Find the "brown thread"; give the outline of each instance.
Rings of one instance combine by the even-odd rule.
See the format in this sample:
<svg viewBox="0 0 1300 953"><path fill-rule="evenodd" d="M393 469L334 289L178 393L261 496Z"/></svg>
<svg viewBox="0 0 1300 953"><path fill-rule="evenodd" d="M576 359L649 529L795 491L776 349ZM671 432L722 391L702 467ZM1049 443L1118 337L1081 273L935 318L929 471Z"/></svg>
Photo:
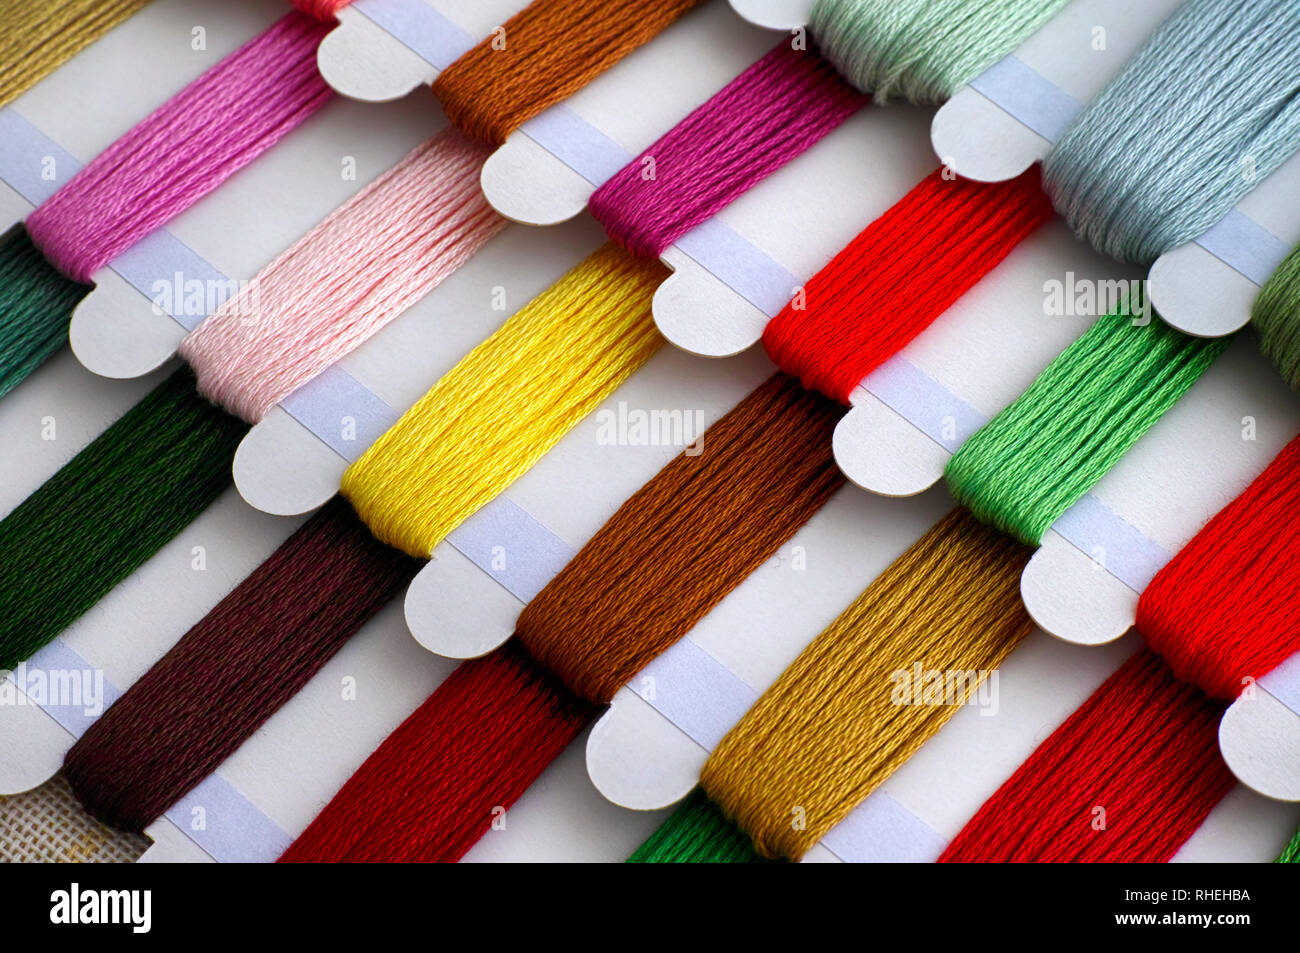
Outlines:
<svg viewBox="0 0 1300 953"><path fill-rule="evenodd" d="M569 563L522 612L515 631L531 655L583 699L604 704L645 665L681 637L813 515L844 482L832 455L832 432L845 409L828 399L804 390L795 379L778 372L705 432L699 455L680 455L626 502Z"/></svg>
<svg viewBox="0 0 1300 953"><path fill-rule="evenodd" d="M751 838L762 855L798 859L863 800L946 722L976 686L970 685L946 704L904 704L896 702L894 672L911 671L918 661L926 672L992 671L1034 628L1019 595L1020 575L1033 550L978 522L967 510L957 508L906 551L802 653L713 751L700 775L702 788Z"/></svg>
<svg viewBox="0 0 1300 953"><path fill-rule="evenodd" d="M703 0L536 0L461 57L436 78L432 88L452 122L470 135L494 146L499 145L520 125L581 88L632 51L646 43Z"/></svg>

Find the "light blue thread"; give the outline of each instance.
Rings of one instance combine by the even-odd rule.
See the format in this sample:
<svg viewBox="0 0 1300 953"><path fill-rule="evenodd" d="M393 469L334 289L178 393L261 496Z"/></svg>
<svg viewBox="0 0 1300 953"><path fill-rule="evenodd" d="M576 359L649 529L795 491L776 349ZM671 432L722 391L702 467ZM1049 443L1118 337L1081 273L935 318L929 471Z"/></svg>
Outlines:
<svg viewBox="0 0 1300 953"><path fill-rule="evenodd" d="M1049 153L1043 164L1044 187L1069 225L1096 248L1121 261L1149 264L1165 251L1198 237L1223 218L1245 194L1300 147L1300 0L1264 3L1253 0L1188 0L1161 27L1148 44L1079 116Z"/></svg>

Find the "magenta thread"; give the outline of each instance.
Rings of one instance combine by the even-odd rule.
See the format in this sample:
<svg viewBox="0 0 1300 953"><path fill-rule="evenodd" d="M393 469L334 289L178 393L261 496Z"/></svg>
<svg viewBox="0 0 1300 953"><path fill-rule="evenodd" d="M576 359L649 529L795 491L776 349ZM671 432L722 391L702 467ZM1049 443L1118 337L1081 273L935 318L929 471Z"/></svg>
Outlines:
<svg viewBox="0 0 1300 953"><path fill-rule="evenodd" d="M795 51L787 40L776 46L595 191L588 207L613 238L637 256L656 257L685 233L717 213L745 191L811 147L870 100L852 87L816 51Z"/></svg>

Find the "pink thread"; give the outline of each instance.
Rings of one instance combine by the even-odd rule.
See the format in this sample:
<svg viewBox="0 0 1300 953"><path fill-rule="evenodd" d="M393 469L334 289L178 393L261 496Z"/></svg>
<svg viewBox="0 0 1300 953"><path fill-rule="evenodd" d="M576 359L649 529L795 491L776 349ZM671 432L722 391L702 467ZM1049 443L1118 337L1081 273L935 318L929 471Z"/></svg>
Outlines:
<svg viewBox="0 0 1300 953"><path fill-rule="evenodd" d="M605 183L590 197L589 211L606 226L607 233L635 255L656 258L673 242L732 202L739 195L811 147L869 101L869 97L850 87L816 51L795 51L786 40L746 70Z"/></svg>
<svg viewBox="0 0 1300 953"><path fill-rule="evenodd" d="M422 144L287 250L184 340L179 351L197 373L199 392L251 423L260 420L273 405L359 345L424 296L467 260L507 222L491 208L480 188L480 170L491 149L450 127Z"/></svg>
<svg viewBox="0 0 1300 953"><path fill-rule="evenodd" d="M190 206L242 168L329 101L333 92L319 75L315 58L317 45L330 28L294 11L213 67L109 147L28 217L26 226L31 239L63 274L87 284L95 272L128 248Z"/></svg>
<svg viewBox="0 0 1300 953"><path fill-rule="evenodd" d="M303 12L323 22L332 23L336 20L338 11L349 4L353 0L293 0L293 5Z"/></svg>

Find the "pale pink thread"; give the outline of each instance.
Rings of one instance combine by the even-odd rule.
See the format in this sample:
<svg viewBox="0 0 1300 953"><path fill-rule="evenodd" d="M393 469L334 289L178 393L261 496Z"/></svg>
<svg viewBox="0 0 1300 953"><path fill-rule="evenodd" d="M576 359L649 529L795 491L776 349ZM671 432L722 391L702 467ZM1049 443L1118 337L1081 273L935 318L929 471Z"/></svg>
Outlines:
<svg viewBox="0 0 1300 953"><path fill-rule="evenodd" d="M96 271L224 182L329 101L333 93L316 70L316 48L330 27L294 11L202 75L98 156L27 218L26 227L33 242L63 274L87 284Z"/></svg>
<svg viewBox="0 0 1300 953"><path fill-rule="evenodd" d="M482 195L479 172L491 149L450 128L425 142L267 266L253 281L185 339L179 351L196 371L200 393L246 420L256 423L280 400L351 351L424 296L465 262L506 223Z"/></svg>

